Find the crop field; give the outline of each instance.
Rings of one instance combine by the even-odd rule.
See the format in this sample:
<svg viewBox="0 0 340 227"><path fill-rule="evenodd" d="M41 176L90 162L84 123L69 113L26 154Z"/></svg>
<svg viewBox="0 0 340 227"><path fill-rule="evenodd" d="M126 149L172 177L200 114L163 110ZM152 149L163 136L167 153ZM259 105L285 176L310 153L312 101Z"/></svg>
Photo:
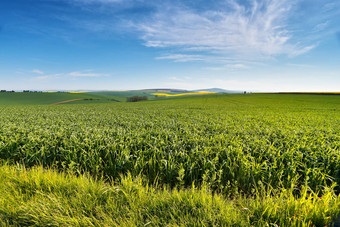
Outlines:
<svg viewBox="0 0 340 227"><path fill-rule="evenodd" d="M190 95L199 95L212 94L216 94L217 92L202 91L200 92L194 92L182 93L176 94L160 93L152 93L152 95L158 96L173 97L183 96Z"/></svg>
<svg viewBox="0 0 340 227"><path fill-rule="evenodd" d="M340 199L340 96L325 95L259 94L224 94L186 97L131 103L104 103L65 105L0 105L0 225L73 226L313 226L326 226L339 221Z"/></svg>

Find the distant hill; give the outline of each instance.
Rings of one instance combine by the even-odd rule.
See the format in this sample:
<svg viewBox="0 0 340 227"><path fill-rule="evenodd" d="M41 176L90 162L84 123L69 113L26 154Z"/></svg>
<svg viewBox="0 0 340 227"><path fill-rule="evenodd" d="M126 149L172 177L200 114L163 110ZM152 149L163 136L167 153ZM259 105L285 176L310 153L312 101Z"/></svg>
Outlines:
<svg viewBox="0 0 340 227"><path fill-rule="evenodd" d="M177 89L159 88L156 88L152 89L146 89L136 90L116 91L91 91L91 93L96 94L96 93L101 94L111 95L118 96L140 95L149 95L152 93L163 93L174 94L183 93L200 92L205 91L223 93L243 93L243 91L231 90L227 90L219 88L213 88L203 89L193 90Z"/></svg>
<svg viewBox="0 0 340 227"><path fill-rule="evenodd" d="M177 89L159 88L156 88L152 89L133 90L121 91L92 91L88 93L91 94L101 95L110 96L121 97L142 96L146 96L150 99L156 98L155 97L154 93L165 93L171 95L182 94L187 93L198 92L198 91L194 91L181 89ZM212 88L217 90L206 89L198 90L201 91L209 91L221 93L238 93L236 92L230 92L222 89Z"/></svg>
<svg viewBox="0 0 340 227"><path fill-rule="evenodd" d="M167 94L171 97L176 97L181 94L199 92L206 91L210 92L225 93L242 93L239 91L233 91L216 88L193 90L174 89L160 88L155 89L130 90L126 91L66 91L54 92L0 92L0 105L30 105L34 104L38 105L53 104L61 104L68 103L66 104L87 103L102 103L123 102L127 101L127 97L138 96L147 96L149 100L157 98L154 94L157 93L162 93Z"/></svg>
<svg viewBox="0 0 340 227"><path fill-rule="evenodd" d="M232 90L227 90L219 88L210 88L208 89L203 89L193 90L190 92L196 92L207 91L211 92L226 93L242 93L242 91Z"/></svg>
<svg viewBox="0 0 340 227"><path fill-rule="evenodd" d="M145 89L140 91L153 92L162 92L177 93L182 93L189 92L188 90L180 89L169 89L163 88L160 88L156 89Z"/></svg>
<svg viewBox="0 0 340 227"><path fill-rule="evenodd" d="M167 89L157 88L159 89L154 89L136 90L139 91L152 92L152 93L156 92L173 93L181 93L198 92L206 91L210 92L227 93L243 93L243 91L231 90L227 90L219 88L215 88L201 89L193 90L175 89Z"/></svg>

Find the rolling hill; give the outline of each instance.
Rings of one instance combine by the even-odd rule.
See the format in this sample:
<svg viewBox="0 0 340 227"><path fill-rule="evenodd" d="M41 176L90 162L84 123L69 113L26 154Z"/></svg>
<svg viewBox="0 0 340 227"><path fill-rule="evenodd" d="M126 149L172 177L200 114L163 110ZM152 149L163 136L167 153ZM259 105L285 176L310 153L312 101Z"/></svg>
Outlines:
<svg viewBox="0 0 340 227"><path fill-rule="evenodd" d="M168 94L162 98L167 98L167 96L173 98L185 94L200 95L202 94L192 94L195 93L199 93L205 91L213 93L238 93L234 91L225 90L217 88L195 90L167 89L159 88L157 89L130 90L126 91L98 91L76 92L69 92L65 91L59 92L0 92L0 105L36 105L57 104L100 103L125 102L128 97L137 96L147 96L149 100L155 99L160 97L153 94L157 93Z"/></svg>

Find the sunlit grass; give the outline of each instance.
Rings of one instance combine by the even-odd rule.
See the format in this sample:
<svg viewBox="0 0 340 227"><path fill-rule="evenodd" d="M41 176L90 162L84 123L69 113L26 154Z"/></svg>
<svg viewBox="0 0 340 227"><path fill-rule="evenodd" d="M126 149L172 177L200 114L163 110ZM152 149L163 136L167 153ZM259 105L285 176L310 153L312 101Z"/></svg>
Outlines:
<svg viewBox="0 0 340 227"><path fill-rule="evenodd" d="M196 226L268 226L272 225L283 226L325 226L333 221L339 211L340 201L331 188L325 188L320 196L305 188L300 189L301 196L296 196L296 190L293 186L287 190L259 191L252 197L235 196L232 200L217 194L213 194L204 186L199 189L194 186L186 189L171 189L154 185L148 185L140 178L125 177L118 181L109 183L82 175L77 177L70 173L58 172L40 167L29 169L19 165L15 166L2 165L0 169L0 226L7 226L135 226Z"/></svg>

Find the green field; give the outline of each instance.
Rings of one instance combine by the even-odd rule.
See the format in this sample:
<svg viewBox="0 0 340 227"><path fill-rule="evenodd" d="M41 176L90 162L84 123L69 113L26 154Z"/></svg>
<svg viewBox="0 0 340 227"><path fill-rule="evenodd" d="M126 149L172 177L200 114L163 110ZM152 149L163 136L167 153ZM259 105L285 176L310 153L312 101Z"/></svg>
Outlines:
<svg viewBox="0 0 340 227"><path fill-rule="evenodd" d="M92 101L93 102L106 102L106 103L110 102L125 101L125 98L116 97L97 94L93 94L89 92L85 93L79 93L57 92L53 93L43 92L1 92L0 95L0 105L37 105L54 104L60 102L77 99L81 99L79 101L75 101L75 103L83 103Z"/></svg>
<svg viewBox="0 0 340 227"><path fill-rule="evenodd" d="M127 97L138 96L147 96L150 101L156 98L152 93L163 91L169 94L187 93L190 91L181 90L165 89L149 89L147 90L142 90L120 91L92 91L76 93L70 92L0 92L0 105L33 105L58 104L65 101L69 104L77 104L100 103L125 102L127 99ZM160 97L157 99L165 99ZM67 101L73 100L71 102L67 102Z"/></svg>
<svg viewBox="0 0 340 227"><path fill-rule="evenodd" d="M0 158L2 162L0 169L0 225L73 226L188 226L325 226L335 222L340 211L340 114L340 96L257 94L237 95L225 94L150 101L135 103L116 103L65 105L0 105ZM109 96L108 94L76 94L60 93L70 99L75 97L96 95ZM1 104L7 103L0 98Z"/></svg>

